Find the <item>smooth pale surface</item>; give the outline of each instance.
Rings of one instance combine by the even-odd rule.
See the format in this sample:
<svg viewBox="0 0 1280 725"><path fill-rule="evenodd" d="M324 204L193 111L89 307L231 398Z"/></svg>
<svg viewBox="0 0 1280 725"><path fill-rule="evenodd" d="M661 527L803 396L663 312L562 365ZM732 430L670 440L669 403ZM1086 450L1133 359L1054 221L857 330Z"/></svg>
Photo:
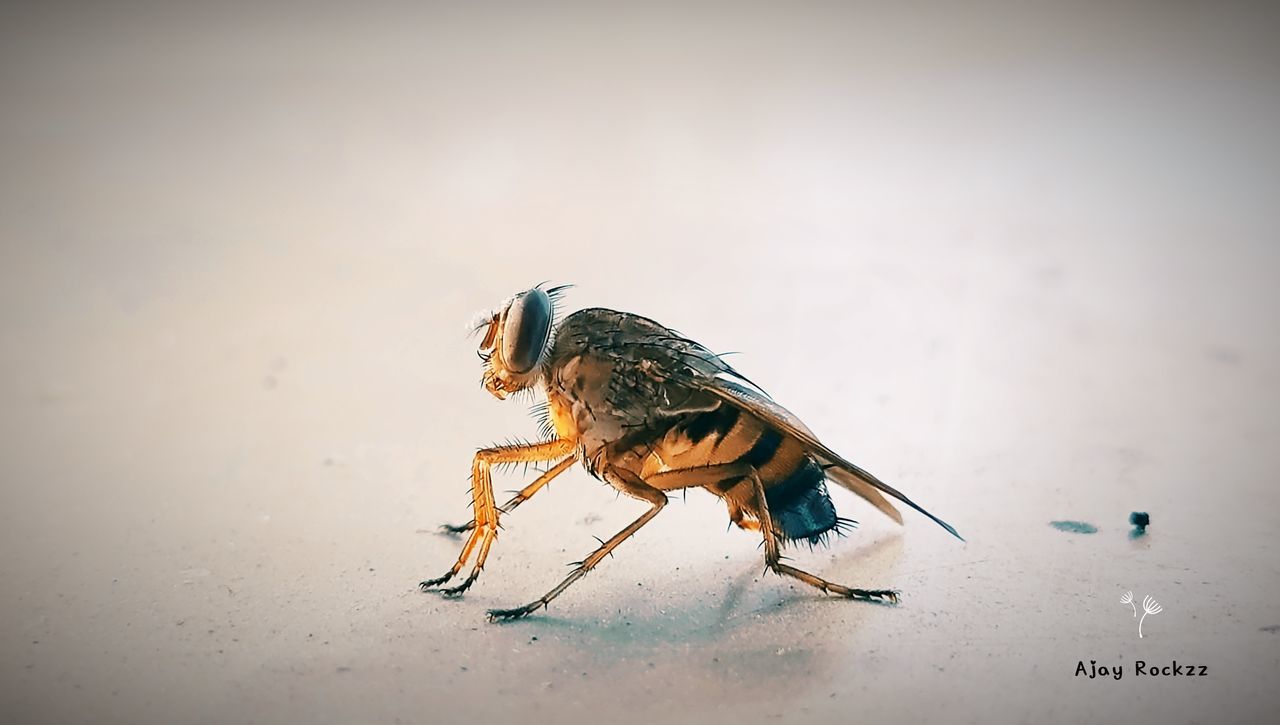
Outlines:
<svg viewBox="0 0 1280 725"><path fill-rule="evenodd" d="M1276 711L1280 640L1277 371L1278 59L1275 17L1242 8L1148 4L900 10L792 4L770 11L729 4L697 11L385 7L356 9L91 4L10 8L0 30L0 713L6 722L889 722L1254 722ZM487 397L466 325L475 312L543 280L575 283L565 307L606 306L649 315L723 352L833 446L959 528L964 545L913 512L902 529L841 491L836 506L863 526L828 550L793 550L797 564L849 584L902 589L898 608L831 600L762 572L756 539L726 526L724 508L699 491L674 505L535 620L488 626L484 609L526 603L642 510L574 469L508 519L481 582L459 602L417 592L416 582L445 571L461 544L433 532L439 522L467 520L469 456L478 445L536 434L522 403ZM1206 679L1135 679L1133 660L1207 664ZM1138 639L1125 591L1162 604ZM1073 677L1078 659L1127 668L1122 681ZM1148 537L1128 539L1132 510L1151 512ZM1052 520L1090 522L1093 536L1056 531ZM500 490L530 479L517 472L498 477Z"/></svg>

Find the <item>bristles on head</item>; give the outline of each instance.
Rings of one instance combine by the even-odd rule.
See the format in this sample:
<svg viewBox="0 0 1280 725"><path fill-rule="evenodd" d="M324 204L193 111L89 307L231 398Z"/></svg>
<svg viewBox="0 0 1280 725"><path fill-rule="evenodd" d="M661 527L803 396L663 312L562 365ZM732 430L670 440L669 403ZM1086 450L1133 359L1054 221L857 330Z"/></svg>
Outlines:
<svg viewBox="0 0 1280 725"><path fill-rule="evenodd" d="M466 330L469 337L474 336L480 333L490 324L496 314L491 310L483 310L475 313L467 324Z"/></svg>
<svg viewBox="0 0 1280 725"><path fill-rule="evenodd" d="M511 295L505 299L495 309L481 310L472 315L466 327L469 337L478 334L486 328L494 318L499 316L519 295ZM553 320L557 323L562 316L562 312L556 303L563 294L575 285L565 284L543 289L550 281L544 281L533 287L533 289L542 289L553 303Z"/></svg>

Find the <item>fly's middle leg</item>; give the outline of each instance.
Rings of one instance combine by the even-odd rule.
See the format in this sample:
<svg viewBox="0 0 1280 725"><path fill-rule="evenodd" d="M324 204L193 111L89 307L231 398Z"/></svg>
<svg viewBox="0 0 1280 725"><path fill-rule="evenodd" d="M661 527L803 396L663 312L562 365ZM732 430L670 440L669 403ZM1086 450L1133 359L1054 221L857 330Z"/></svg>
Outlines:
<svg viewBox="0 0 1280 725"><path fill-rule="evenodd" d="M543 608L571 585L596 566L620 544L649 522L664 508L668 501L667 495L660 490L648 484L637 475L629 471L610 467L604 471L605 478L623 493L638 499L648 501L651 505L650 509L591 553L560 583L540 598L521 607L489 610L488 615L490 621L517 619L529 615L538 609Z"/></svg>
<svg viewBox="0 0 1280 725"><path fill-rule="evenodd" d="M491 448L478 451L473 459L472 475L473 521L470 534L454 566L442 576L420 582L419 587L425 591L446 583L458 574L479 546L479 552L474 567L467 578L458 586L440 590L445 596L456 596L466 591L480 575L492 543L497 536L498 514L492 491L491 468L494 464L550 461L572 453L573 443L565 440L555 440L537 444ZM551 478L544 474L543 486ZM564 470L558 466L551 471Z"/></svg>
<svg viewBox="0 0 1280 725"><path fill-rule="evenodd" d="M747 464L734 463L675 470L658 473L643 479L629 470L612 466L605 469L604 476L617 489L635 498L650 501L652 508L594 551L575 568L566 579L542 597L521 607L503 610L489 610L490 621L515 619L526 616L547 604L594 567L615 548L651 520L667 503L666 491L705 486L717 492L719 487L735 483L745 475L753 474L753 469Z"/></svg>

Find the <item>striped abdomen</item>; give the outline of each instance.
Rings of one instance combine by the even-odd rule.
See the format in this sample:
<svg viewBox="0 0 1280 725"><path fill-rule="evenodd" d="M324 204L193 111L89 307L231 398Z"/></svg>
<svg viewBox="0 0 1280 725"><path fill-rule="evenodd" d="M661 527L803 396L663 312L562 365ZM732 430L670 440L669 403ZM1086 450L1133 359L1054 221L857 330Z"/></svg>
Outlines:
<svg viewBox="0 0 1280 725"><path fill-rule="evenodd" d="M673 469L743 462L752 465L760 476L770 514L777 532L786 539L817 542L840 522L826 488L823 469L797 441L735 406L722 403L713 410L690 414L670 429L654 447L654 455L663 467ZM719 492L729 503L731 511L737 509L758 520L753 493L750 486L745 484Z"/></svg>

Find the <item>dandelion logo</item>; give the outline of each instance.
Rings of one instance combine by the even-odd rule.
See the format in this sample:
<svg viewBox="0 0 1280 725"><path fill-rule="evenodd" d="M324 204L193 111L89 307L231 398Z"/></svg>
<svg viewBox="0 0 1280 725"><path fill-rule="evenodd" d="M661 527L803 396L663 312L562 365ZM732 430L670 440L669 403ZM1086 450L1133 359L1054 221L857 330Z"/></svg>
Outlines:
<svg viewBox="0 0 1280 725"><path fill-rule="evenodd" d="M1143 638L1142 629L1142 623L1148 615L1161 613L1163 609L1161 605L1156 602L1150 595L1144 597L1143 602L1143 608L1144 612L1139 624L1139 637ZM1135 613L1136 615L1136 606Z"/></svg>
<svg viewBox="0 0 1280 725"><path fill-rule="evenodd" d="M1138 632L1140 638L1143 638L1142 627L1143 622L1148 615L1157 614L1163 612L1163 607L1150 596L1148 595L1143 598L1142 605L1143 613L1139 622ZM1121 604L1128 604L1132 607L1134 617L1138 617L1138 610L1137 606L1134 602L1134 593L1131 591L1126 591L1119 599Z"/></svg>
<svg viewBox="0 0 1280 725"><path fill-rule="evenodd" d="M1128 591L1121 597L1120 602L1123 604L1129 604L1133 607L1134 615L1132 616L1137 617L1136 605L1133 604L1134 600L1134 596L1132 591Z"/></svg>

